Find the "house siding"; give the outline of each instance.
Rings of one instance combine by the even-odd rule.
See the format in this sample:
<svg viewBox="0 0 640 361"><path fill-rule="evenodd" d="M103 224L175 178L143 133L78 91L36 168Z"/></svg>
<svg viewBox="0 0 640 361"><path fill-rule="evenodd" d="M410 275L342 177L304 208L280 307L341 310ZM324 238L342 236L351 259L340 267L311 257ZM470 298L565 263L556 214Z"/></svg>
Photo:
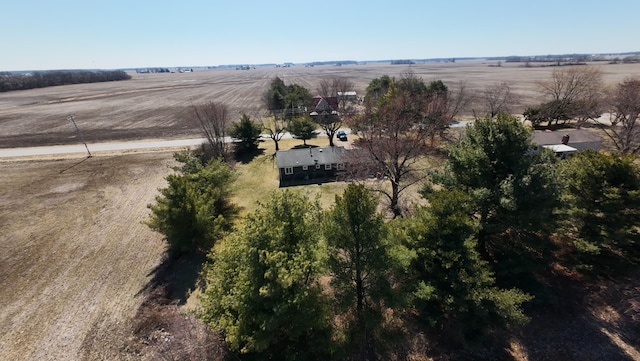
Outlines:
<svg viewBox="0 0 640 361"><path fill-rule="evenodd" d="M345 173L346 166L345 162L346 150L342 147L317 148L311 148L295 149L276 152L276 162L279 172L280 186L326 182L338 180ZM291 174L286 174L287 170L291 170ZM337 169L340 164L341 169ZM330 169L326 168L331 165ZM307 169L303 169L306 165Z"/></svg>
<svg viewBox="0 0 640 361"><path fill-rule="evenodd" d="M333 181L337 180L344 171L342 170L337 170L337 164L332 164L331 169L329 170L325 169L325 164L319 164L321 168L317 170L315 166L308 166L308 170L303 170L303 166L293 167L293 174L285 174L285 168L279 168L279 172L280 186L285 186L321 182Z"/></svg>

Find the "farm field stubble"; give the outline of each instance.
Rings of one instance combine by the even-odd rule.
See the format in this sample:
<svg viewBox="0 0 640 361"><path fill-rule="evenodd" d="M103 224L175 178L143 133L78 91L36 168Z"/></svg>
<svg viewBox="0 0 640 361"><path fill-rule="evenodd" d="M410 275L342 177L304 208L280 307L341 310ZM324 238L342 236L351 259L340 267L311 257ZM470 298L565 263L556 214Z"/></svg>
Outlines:
<svg viewBox="0 0 640 361"><path fill-rule="evenodd" d="M158 187L164 186L164 178L172 161L171 153L151 153L131 155L59 160L2 162L0 176L0 275L0 360L61 360L80 359L81 346L90 329L98 327L113 327L117 324L125 325L133 316L143 297L139 294L150 278L150 273L161 260L165 245L160 236L141 223L147 217L146 205L153 201Z"/></svg>
<svg viewBox="0 0 640 361"><path fill-rule="evenodd" d="M81 359L92 350L83 350L84 341L90 333L101 334L130 320L142 300L140 292L148 282L152 271L161 261L165 246L160 236L141 223L148 215L147 204L153 201L173 163L171 151L100 156L87 159L79 158L0 161L0 300L0 359L41 360ZM380 64L278 68L260 68L244 71L218 69L174 74L132 74L132 81L64 86L0 94L0 148L77 143L75 131L66 117L74 114L87 142L145 139L170 139L200 136L197 124L190 123L187 115L191 104L212 100L227 103L235 120L241 111L251 115L258 114L261 108L260 98L273 77L280 76L287 84L298 83L314 91L321 78L346 77L355 83L358 93L362 94L371 79L384 75L399 76L410 71L428 81L439 79L450 85L465 80L470 88L478 89L496 82L507 82L524 95L523 104L536 104L535 81L549 76L553 68L525 68L515 64L504 64L500 67L489 67L490 62L460 62L452 63L432 63L404 66ZM640 65L604 65L603 70L607 84L614 84L627 76L639 74Z"/></svg>
<svg viewBox="0 0 640 361"><path fill-rule="evenodd" d="M411 65L394 65L379 63L356 65L303 67L295 66L288 68L262 67L249 70L214 69L183 73L132 74L132 80L115 82L69 85L4 93L0 93L0 148L77 143L76 131L66 117L73 115L87 142L115 141L145 139L170 139L196 137L200 135L198 124L190 118L191 105L211 101L221 102L229 106L232 121L239 119L241 111L253 116L259 116L262 108L262 96L272 79L278 75L287 84L297 83L306 87L315 95L320 80L336 77L343 77L353 82L359 95L363 95L370 81L385 74L398 77L410 72L428 82L439 79L452 88L463 81L470 90L481 90L488 85L505 82L522 96L516 110L520 112L528 105L534 105L540 101L535 81L546 79L556 67L524 67L522 63L503 63L498 68L495 61L474 60L451 63L423 63ZM612 64L594 63L603 70L605 83L612 85L631 75L640 75L640 64Z"/></svg>

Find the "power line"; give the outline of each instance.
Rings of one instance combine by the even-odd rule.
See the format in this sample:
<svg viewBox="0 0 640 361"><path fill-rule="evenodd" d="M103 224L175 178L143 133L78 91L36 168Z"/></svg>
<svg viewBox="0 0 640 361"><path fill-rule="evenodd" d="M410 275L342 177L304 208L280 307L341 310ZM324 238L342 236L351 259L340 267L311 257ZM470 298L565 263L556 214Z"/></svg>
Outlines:
<svg viewBox="0 0 640 361"><path fill-rule="evenodd" d="M92 157L87 144L85 141L82 133L78 127L75 121L75 119L73 115L69 115L67 118L74 126L81 140L85 146L86 149L88 153L88 157Z"/></svg>

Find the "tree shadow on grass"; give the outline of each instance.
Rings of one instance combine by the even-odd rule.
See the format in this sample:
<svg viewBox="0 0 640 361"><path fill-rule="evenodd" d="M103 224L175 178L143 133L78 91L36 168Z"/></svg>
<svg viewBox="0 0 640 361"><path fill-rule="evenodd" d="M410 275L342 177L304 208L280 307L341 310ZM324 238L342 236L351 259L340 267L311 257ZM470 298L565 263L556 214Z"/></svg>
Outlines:
<svg viewBox="0 0 640 361"><path fill-rule="evenodd" d="M166 291L165 297L169 298L174 303L178 305L183 305L193 290L199 287L198 281L202 266L207 260L206 254L193 252L194 253L186 253L176 257L170 257L166 255L161 263L152 270L147 276L151 276L149 282L135 295L147 294L152 292L156 289L163 287Z"/></svg>
<svg viewBox="0 0 640 361"><path fill-rule="evenodd" d="M318 145L306 144L300 144L292 147L291 149L300 149L315 148L319 147Z"/></svg>
<svg viewBox="0 0 640 361"><path fill-rule="evenodd" d="M245 164L247 164L254 160L255 158L264 154L265 153L265 149L263 148L259 148L249 152L237 153L235 155L235 160L240 163Z"/></svg>
<svg viewBox="0 0 640 361"><path fill-rule="evenodd" d="M640 283L635 277L614 279L600 279L578 281L569 277L557 275L553 287L557 295L555 303L544 305L539 305L530 311L533 320L518 332L519 340L531 360L636 360L640 353L640 330L637 326L640 311L629 312L634 300L640 298Z"/></svg>

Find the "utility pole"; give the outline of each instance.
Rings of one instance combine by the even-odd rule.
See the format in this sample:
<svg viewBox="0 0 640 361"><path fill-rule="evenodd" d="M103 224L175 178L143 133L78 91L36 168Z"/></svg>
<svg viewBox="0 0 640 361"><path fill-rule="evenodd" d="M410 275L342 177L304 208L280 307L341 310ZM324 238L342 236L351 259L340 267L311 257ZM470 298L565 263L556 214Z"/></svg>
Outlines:
<svg viewBox="0 0 640 361"><path fill-rule="evenodd" d="M86 142L85 141L82 133L78 127L75 121L75 119L73 115L69 115L67 118L74 126L78 135L85 146L86 149L88 153L88 158L92 157Z"/></svg>

